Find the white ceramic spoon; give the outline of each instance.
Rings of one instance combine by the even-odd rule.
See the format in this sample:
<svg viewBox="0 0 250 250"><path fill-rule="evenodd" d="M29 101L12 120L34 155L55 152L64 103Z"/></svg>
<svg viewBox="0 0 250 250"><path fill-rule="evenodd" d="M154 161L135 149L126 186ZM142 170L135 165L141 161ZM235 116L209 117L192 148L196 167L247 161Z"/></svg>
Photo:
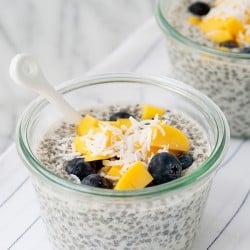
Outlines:
<svg viewBox="0 0 250 250"><path fill-rule="evenodd" d="M12 60L10 64L9 72L12 79L15 83L25 86L37 92L44 97L50 102L54 104L64 115L66 119L74 123L79 123L82 118L80 114L68 103L64 100L62 96L56 91L44 76L42 71L39 65L33 57L27 54L17 54Z"/></svg>

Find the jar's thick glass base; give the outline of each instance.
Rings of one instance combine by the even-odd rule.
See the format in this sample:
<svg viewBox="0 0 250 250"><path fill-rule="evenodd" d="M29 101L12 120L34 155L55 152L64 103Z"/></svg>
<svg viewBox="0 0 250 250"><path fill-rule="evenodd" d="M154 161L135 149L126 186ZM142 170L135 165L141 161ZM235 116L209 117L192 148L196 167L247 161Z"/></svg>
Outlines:
<svg viewBox="0 0 250 250"><path fill-rule="evenodd" d="M209 177L187 188L182 188L171 193L160 195L156 197L151 197L132 199L107 199L100 197L93 197L93 199L88 200L80 194L71 193L66 190L62 193L55 187L44 182L40 179L33 179L33 184L38 195L41 208L41 212L43 220L46 224L50 240L55 249L61 250L82 249L80 250L129 249L158 250L165 249L171 250L178 249L190 249L200 224L201 217L207 198L211 183L211 175Z"/></svg>

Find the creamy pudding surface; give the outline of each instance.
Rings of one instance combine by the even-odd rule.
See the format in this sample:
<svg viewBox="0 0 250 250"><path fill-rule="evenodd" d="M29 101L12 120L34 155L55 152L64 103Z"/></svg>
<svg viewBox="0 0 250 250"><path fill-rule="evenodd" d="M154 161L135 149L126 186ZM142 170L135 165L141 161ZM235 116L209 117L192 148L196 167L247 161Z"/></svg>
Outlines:
<svg viewBox="0 0 250 250"><path fill-rule="evenodd" d="M72 124L63 121L50 128L41 141L38 146L37 155L39 159L47 169L61 177L80 184L81 180L76 175L67 173L66 166L68 162L75 158L84 158L80 153L75 150L74 139L77 135L76 125ZM208 157L210 153L208 139L205 133L197 123L181 112L167 110L161 117L161 120L165 123L180 130L187 136L190 143L190 149L188 153L194 157L189 167L182 171L182 175L185 175L203 163ZM112 106L102 107L102 109L92 109L83 111L83 116L90 115L102 121L109 121L113 114L121 112L125 112L129 114L137 121L141 121L141 113L142 105L137 105L133 106L127 105L129 106ZM169 152L169 150L163 148L158 152ZM137 160L140 156L134 156ZM105 167L105 164L99 163ZM105 172L100 174L105 175ZM148 157L152 159L152 156Z"/></svg>
<svg viewBox="0 0 250 250"><path fill-rule="evenodd" d="M246 138L250 138L250 30L250 1L246 0L212 0L196 1L190 0L168 1L159 1L158 17L158 21L166 36L168 54L172 63L172 68L173 76L182 81L195 87L210 97L222 110L228 119L231 131L231 135L235 137ZM164 18L168 23L167 25L163 20ZM176 35L172 34L177 31Z"/></svg>

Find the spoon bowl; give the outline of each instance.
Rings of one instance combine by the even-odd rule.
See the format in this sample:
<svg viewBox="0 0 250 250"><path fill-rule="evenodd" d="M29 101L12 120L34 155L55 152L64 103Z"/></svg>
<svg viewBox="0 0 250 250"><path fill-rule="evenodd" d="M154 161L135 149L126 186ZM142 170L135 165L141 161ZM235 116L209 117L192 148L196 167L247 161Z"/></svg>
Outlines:
<svg viewBox="0 0 250 250"><path fill-rule="evenodd" d="M57 107L64 115L66 119L77 124L79 123L82 117L70 104L66 102L60 94L56 91L45 77L38 62L30 55L26 54L17 54L12 60L10 64L9 70L10 76L15 83L25 86L40 94Z"/></svg>

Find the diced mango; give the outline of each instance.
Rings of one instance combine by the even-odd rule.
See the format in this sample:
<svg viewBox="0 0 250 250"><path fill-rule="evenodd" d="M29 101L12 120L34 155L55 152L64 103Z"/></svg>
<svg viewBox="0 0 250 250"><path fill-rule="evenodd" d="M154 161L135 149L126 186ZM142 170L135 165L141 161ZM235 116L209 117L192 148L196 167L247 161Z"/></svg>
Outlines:
<svg viewBox="0 0 250 250"><path fill-rule="evenodd" d="M118 121L99 121L99 124L103 124L104 126L108 125L116 127L119 127L120 125Z"/></svg>
<svg viewBox="0 0 250 250"><path fill-rule="evenodd" d="M225 22L226 30L229 31L230 34L235 38L239 32L244 32L245 30L245 28L242 22L241 22L237 19L233 17L229 17L227 18L226 18Z"/></svg>
<svg viewBox="0 0 250 250"><path fill-rule="evenodd" d="M111 158L110 157L110 155L96 155L86 154L88 155L84 155L84 160L87 162L95 161L99 160L103 160Z"/></svg>
<svg viewBox="0 0 250 250"><path fill-rule="evenodd" d="M108 172L107 175L110 176L121 177L122 176L120 172L120 168L121 170L122 166L112 166Z"/></svg>
<svg viewBox="0 0 250 250"><path fill-rule="evenodd" d="M80 137L75 137L73 142L74 148L75 146L75 151L81 153L84 157L85 161L88 162L98 160L108 159L111 157L108 155L92 155L88 148L87 147L85 141Z"/></svg>
<svg viewBox="0 0 250 250"><path fill-rule="evenodd" d="M228 41L232 41L233 39L233 35L227 30L215 30L213 31L212 31L206 34L209 39L217 43L220 43Z"/></svg>
<svg viewBox="0 0 250 250"><path fill-rule="evenodd" d="M105 132L105 134L107 139L106 142L106 147L110 147L112 143L112 135L113 137L112 131L108 130Z"/></svg>
<svg viewBox="0 0 250 250"><path fill-rule="evenodd" d="M150 150L147 152L147 156L150 157L153 155L157 154L159 149L159 147L150 146Z"/></svg>
<svg viewBox="0 0 250 250"><path fill-rule="evenodd" d="M114 188L116 190L126 190L137 189L142 188L148 185L153 179L153 178L144 165L141 161L137 161L125 172L119 180Z"/></svg>
<svg viewBox="0 0 250 250"><path fill-rule="evenodd" d="M193 25L197 25L200 24L201 20L200 18L191 16L191 18L190 16L188 20L189 22L189 23Z"/></svg>
<svg viewBox="0 0 250 250"><path fill-rule="evenodd" d="M188 139L186 135L183 132L176 128L165 124L160 125L164 131L164 135L161 130L155 126L152 126L152 134L151 147L156 147L161 148L164 146L168 146L169 149L177 151L188 152L190 148L190 144Z"/></svg>
<svg viewBox="0 0 250 250"><path fill-rule="evenodd" d="M239 33L240 32L244 32L245 28L242 22L237 19L233 17L228 17L224 19L217 18L213 17L212 17L202 21L199 25L200 29L205 32L205 33L209 39L215 42L219 43L227 41L233 41Z"/></svg>
<svg viewBox="0 0 250 250"><path fill-rule="evenodd" d="M80 136L78 136L74 138L73 143L75 150L75 151L80 153L83 154L83 155L88 153L88 149L87 149L85 141L83 140L82 139Z"/></svg>
<svg viewBox="0 0 250 250"><path fill-rule="evenodd" d="M118 119L117 121L119 124L120 129L122 125L123 127L123 125L127 127L128 129L131 125L131 123L130 119L122 118Z"/></svg>
<svg viewBox="0 0 250 250"><path fill-rule="evenodd" d="M73 146L74 144L75 151L80 153L85 157L85 161L89 161L100 160L111 158L110 157L109 155L104 155L98 154L100 155L94 155L88 146L88 145L85 138L80 136L76 136L73 141ZM110 130L106 130L104 134L104 132L100 127L91 127L88 132L91 133L90 136L91 139L91 134L92 134L94 139L95 135L102 134L103 134L106 136L106 141L105 146L106 148L112 145L112 137L113 135L111 131ZM98 144L98 142L96 142L94 143Z"/></svg>
<svg viewBox="0 0 250 250"><path fill-rule="evenodd" d="M122 126L126 126L128 129L131 125L131 121L129 119L125 118L119 118L121 119L117 119L117 121L100 121L99 124L103 124L104 126L107 125L107 124L115 127L121 129Z"/></svg>
<svg viewBox="0 0 250 250"><path fill-rule="evenodd" d="M182 151L176 150L170 150L172 149L168 150L170 154L177 155L182 154Z"/></svg>
<svg viewBox="0 0 250 250"><path fill-rule="evenodd" d="M207 19L202 20L202 21L199 25L200 29L206 33L217 30L224 30L226 29L226 25L224 20L217 18L212 17Z"/></svg>
<svg viewBox="0 0 250 250"><path fill-rule="evenodd" d="M76 129L77 129L77 134L81 136L87 134L90 128L98 126L98 122L100 122L95 118L89 115L86 115L80 122Z"/></svg>
<svg viewBox="0 0 250 250"><path fill-rule="evenodd" d="M160 117L161 116L167 111L165 109L158 107L150 105L143 105L142 110L142 118L143 120L148 119L152 119L157 113Z"/></svg>
<svg viewBox="0 0 250 250"><path fill-rule="evenodd" d="M101 168L101 171L105 173L109 173L108 172L111 168L111 166L105 166Z"/></svg>

